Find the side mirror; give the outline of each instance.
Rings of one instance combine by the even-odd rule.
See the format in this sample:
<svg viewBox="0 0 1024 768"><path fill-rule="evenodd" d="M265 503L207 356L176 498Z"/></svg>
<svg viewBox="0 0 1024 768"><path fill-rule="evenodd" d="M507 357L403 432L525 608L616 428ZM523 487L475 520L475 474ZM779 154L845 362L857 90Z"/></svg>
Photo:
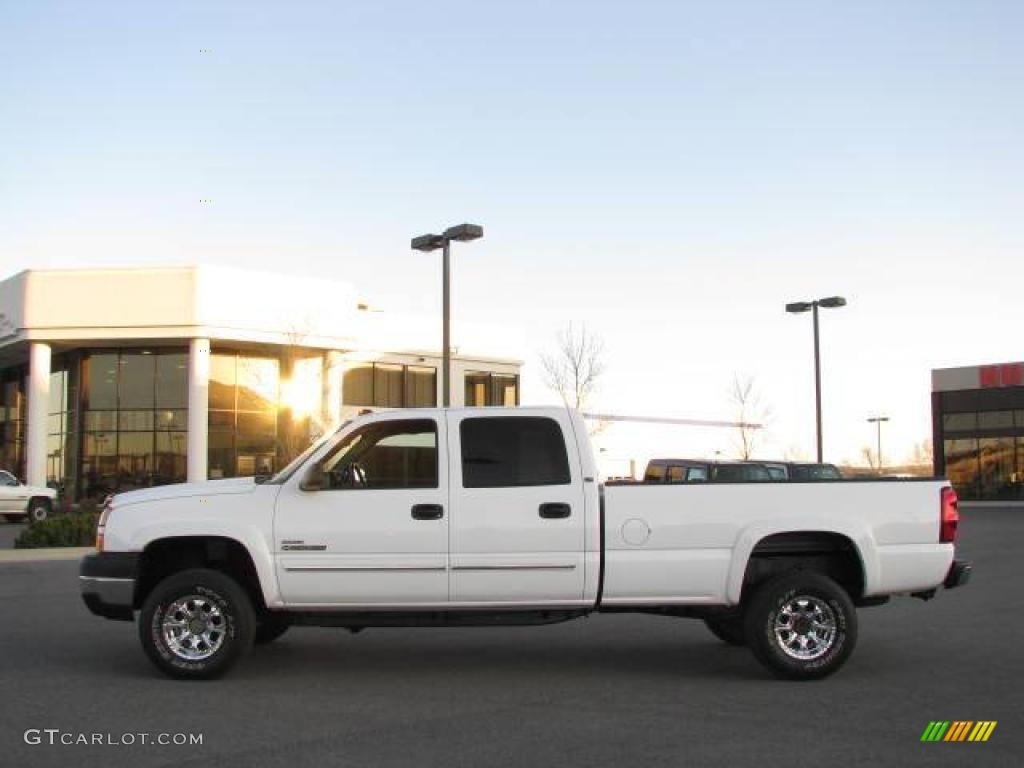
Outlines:
<svg viewBox="0 0 1024 768"><path fill-rule="evenodd" d="M304 491L319 491L324 489L327 479L322 463L317 461L306 471L300 484L300 489Z"/></svg>

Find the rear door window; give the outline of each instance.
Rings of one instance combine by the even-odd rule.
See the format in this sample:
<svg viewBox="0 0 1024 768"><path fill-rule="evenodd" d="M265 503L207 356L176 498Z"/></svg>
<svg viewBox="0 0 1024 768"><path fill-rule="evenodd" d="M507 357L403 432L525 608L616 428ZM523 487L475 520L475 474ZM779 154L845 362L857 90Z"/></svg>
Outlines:
<svg viewBox="0 0 1024 768"><path fill-rule="evenodd" d="M546 417L482 417L463 419L460 425L460 434L463 484L464 488L487 488L556 485L570 485L570 471L564 436L557 422Z"/></svg>

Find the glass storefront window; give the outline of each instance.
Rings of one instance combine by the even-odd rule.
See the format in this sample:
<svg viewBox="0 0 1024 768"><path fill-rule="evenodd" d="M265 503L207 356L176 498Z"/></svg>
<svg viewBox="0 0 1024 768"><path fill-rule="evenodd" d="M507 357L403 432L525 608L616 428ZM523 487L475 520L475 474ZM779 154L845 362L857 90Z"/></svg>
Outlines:
<svg viewBox="0 0 1024 768"><path fill-rule="evenodd" d="M211 354L210 407L208 418L208 475L213 479L271 473L277 461L278 445L278 403L281 390L280 361L275 358L225 352Z"/></svg>
<svg viewBox="0 0 1024 768"><path fill-rule="evenodd" d="M83 368L84 407L89 410L113 410L118 407L117 396L118 353L99 353L90 355L84 360Z"/></svg>
<svg viewBox="0 0 1024 768"><path fill-rule="evenodd" d="M68 443L68 434L71 430L69 415L68 370L58 369L51 372L47 422L47 451L46 474L47 483L63 492L66 471L66 447Z"/></svg>
<svg viewBox="0 0 1024 768"><path fill-rule="evenodd" d="M518 377L513 375L504 375L494 374L492 377L492 404L495 405L509 407L514 407L518 404L517 399Z"/></svg>
<svg viewBox="0 0 1024 768"><path fill-rule="evenodd" d="M482 406L488 406L488 374L467 373L465 377L465 405L469 407Z"/></svg>
<svg viewBox="0 0 1024 768"><path fill-rule="evenodd" d="M211 426L208 435L208 475L210 479L219 479L234 476L235 470L234 431Z"/></svg>
<svg viewBox="0 0 1024 768"><path fill-rule="evenodd" d="M155 356L149 352L122 352L119 360L118 389L118 408L123 409L152 409L155 404Z"/></svg>
<svg viewBox="0 0 1024 768"><path fill-rule="evenodd" d="M423 367L409 366L406 371L405 386L405 402L408 407L435 407L437 403L437 374L436 369L429 367Z"/></svg>
<svg viewBox="0 0 1024 768"><path fill-rule="evenodd" d="M210 366L208 404L209 410L234 410L236 405L235 399L236 373L236 354L210 354Z"/></svg>
<svg viewBox="0 0 1024 768"><path fill-rule="evenodd" d="M518 391L518 375L483 372L468 372L465 376L465 405L470 407L487 406L501 406L514 407L518 405L519 398Z"/></svg>
<svg viewBox="0 0 1024 768"><path fill-rule="evenodd" d="M345 372L343 382L343 403L350 406L403 407L435 407L437 402L437 369L427 366L407 366L399 364L368 363L351 365Z"/></svg>
<svg viewBox="0 0 1024 768"><path fill-rule="evenodd" d="M978 413L978 429L999 429L1012 428L1014 425L1014 416L1013 411L1007 410L1002 411L996 411L982 412Z"/></svg>
<svg viewBox="0 0 1024 768"><path fill-rule="evenodd" d="M1001 500L1020 498L1021 485L1015 473L1015 439L1011 437L981 438L979 442L980 484L981 498Z"/></svg>
<svg viewBox="0 0 1024 768"><path fill-rule="evenodd" d="M118 429L121 431L129 431L152 430L154 427L155 413L151 410L135 410L125 411L123 410L118 413Z"/></svg>
<svg viewBox="0 0 1024 768"><path fill-rule="evenodd" d="M960 497L966 500L974 500L978 498L979 490L978 485L979 471L978 440L971 438L966 439L948 439L944 441L944 451L946 466L946 474Z"/></svg>
<svg viewBox="0 0 1024 768"><path fill-rule="evenodd" d="M156 356L155 385L155 404L158 409L186 409L188 393L188 355L184 353L162 353Z"/></svg>
<svg viewBox="0 0 1024 768"><path fill-rule="evenodd" d="M374 381L372 364L366 365L357 365L350 367L345 371L343 379L343 401L347 404L357 406L373 406L373 389Z"/></svg>
<svg viewBox="0 0 1024 768"><path fill-rule="evenodd" d="M277 409L279 394L279 373L280 365L278 359L247 357L239 354L237 369L237 410L242 411L272 411Z"/></svg>
<svg viewBox="0 0 1024 768"><path fill-rule="evenodd" d="M948 413L943 415L943 430L948 432L953 431L974 431L977 427L977 414L973 412L968 413Z"/></svg>
<svg viewBox="0 0 1024 768"><path fill-rule="evenodd" d="M180 431L158 431L155 435L155 451L154 484L164 484L177 482L186 477L186 463L187 433Z"/></svg>
<svg viewBox="0 0 1024 768"><path fill-rule="evenodd" d="M374 405L381 407L400 407L404 406L403 366L399 365L375 364L374 369Z"/></svg>
<svg viewBox="0 0 1024 768"><path fill-rule="evenodd" d="M80 498L99 498L108 493L186 480L185 460L187 419L187 354L179 350L134 350L91 352L81 362L82 402L84 409L82 416L81 456L79 460Z"/></svg>
<svg viewBox="0 0 1024 768"><path fill-rule="evenodd" d="M0 468L9 472L19 478L24 478L25 448L25 411L27 403L25 396L25 378L28 372L23 365L4 372L0 386Z"/></svg>

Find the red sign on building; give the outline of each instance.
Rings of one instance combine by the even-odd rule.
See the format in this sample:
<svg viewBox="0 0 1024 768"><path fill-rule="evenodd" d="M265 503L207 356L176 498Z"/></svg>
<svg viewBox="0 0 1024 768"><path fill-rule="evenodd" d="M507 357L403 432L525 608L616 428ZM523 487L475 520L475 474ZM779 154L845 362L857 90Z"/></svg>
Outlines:
<svg viewBox="0 0 1024 768"><path fill-rule="evenodd" d="M979 385L983 388L1021 386L1024 382L1024 364L1018 363L997 365L979 367Z"/></svg>

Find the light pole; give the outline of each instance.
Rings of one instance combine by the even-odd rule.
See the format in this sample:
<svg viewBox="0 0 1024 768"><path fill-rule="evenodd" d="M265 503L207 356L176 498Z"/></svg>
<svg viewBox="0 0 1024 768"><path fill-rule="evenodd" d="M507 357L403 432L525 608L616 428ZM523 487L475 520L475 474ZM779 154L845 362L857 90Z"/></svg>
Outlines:
<svg viewBox="0 0 1024 768"><path fill-rule="evenodd" d="M883 422L889 421L889 417L885 416L876 416L867 418L867 422L876 424L877 432L877 454L878 474L882 474L881 430L881 426Z"/></svg>
<svg viewBox="0 0 1024 768"><path fill-rule="evenodd" d="M821 389L820 355L818 307L835 308L846 306L846 298L835 296L806 302L798 302L786 304L786 312L796 314L812 310L813 318L816 410L817 463L821 463L823 459L822 444Z"/></svg>
<svg viewBox="0 0 1024 768"><path fill-rule="evenodd" d="M427 234L412 238L411 247L416 250L428 252L441 248L443 252L443 293L442 297L443 309L442 348L442 403L444 407L450 407L450 245L451 241L469 241L482 238L484 229L478 225L465 223L446 229L442 235Z"/></svg>

